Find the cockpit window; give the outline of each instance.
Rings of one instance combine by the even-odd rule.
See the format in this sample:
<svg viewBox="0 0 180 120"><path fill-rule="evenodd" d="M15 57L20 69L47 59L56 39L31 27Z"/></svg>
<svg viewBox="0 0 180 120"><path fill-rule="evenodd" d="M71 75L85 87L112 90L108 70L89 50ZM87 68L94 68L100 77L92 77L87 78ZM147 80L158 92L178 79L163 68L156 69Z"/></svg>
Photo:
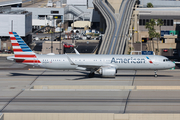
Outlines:
<svg viewBox="0 0 180 120"><path fill-rule="evenodd" d="M169 59L163 59L163 62L170 61Z"/></svg>

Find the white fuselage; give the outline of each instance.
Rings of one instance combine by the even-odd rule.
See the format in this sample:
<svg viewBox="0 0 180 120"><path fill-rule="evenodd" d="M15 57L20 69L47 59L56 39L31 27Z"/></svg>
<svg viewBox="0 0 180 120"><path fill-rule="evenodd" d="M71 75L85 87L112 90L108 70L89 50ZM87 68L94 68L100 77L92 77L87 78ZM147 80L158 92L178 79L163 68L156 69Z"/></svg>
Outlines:
<svg viewBox="0 0 180 120"><path fill-rule="evenodd" d="M118 70L157 70L168 69L174 67L175 65L173 62L169 61L164 61L162 60L167 60L167 58L162 56L152 55L67 55L69 56L65 55L37 55L37 59L40 60L41 63L31 63L30 65L38 66L49 69L69 70L79 69L86 70L86 68L93 66L93 67L98 66L110 66L114 67ZM68 57L69 57L74 64L74 65L71 64L68 58Z"/></svg>

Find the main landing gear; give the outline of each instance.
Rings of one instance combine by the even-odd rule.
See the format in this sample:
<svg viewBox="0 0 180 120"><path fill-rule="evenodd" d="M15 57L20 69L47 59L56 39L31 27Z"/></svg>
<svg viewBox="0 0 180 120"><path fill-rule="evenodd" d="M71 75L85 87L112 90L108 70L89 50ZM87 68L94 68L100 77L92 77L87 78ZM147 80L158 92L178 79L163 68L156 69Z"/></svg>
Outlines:
<svg viewBox="0 0 180 120"><path fill-rule="evenodd" d="M158 74L157 76L157 71L156 70L154 71L155 75L154 77L157 78Z"/></svg>
<svg viewBox="0 0 180 120"><path fill-rule="evenodd" d="M95 72L94 74L94 72L90 72L88 76L90 78L94 77Z"/></svg>

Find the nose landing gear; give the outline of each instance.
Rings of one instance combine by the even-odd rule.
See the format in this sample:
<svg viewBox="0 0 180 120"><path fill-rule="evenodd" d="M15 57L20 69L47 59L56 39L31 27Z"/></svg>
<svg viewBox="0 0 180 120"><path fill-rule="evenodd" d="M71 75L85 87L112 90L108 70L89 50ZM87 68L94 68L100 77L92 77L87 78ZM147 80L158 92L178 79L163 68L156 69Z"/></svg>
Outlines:
<svg viewBox="0 0 180 120"><path fill-rule="evenodd" d="M154 71L155 75L154 77L157 78L158 74L157 76L157 71L156 70Z"/></svg>

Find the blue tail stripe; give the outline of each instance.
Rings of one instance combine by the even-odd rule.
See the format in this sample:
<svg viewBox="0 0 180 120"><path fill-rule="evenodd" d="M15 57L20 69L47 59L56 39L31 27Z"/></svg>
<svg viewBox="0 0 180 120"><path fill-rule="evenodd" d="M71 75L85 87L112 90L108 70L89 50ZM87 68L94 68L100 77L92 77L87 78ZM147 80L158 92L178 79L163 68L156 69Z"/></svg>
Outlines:
<svg viewBox="0 0 180 120"><path fill-rule="evenodd" d="M21 50L32 50L29 48L24 48Z"/></svg>
<svg viewBox="0 0 180 120"><path fill-rule="evenodd" d="M17 38L20 38L20 36L18 35L13 35Z"/></svg>
<svg viewBox="0 0 180 120"><path fill-rule="evenodd" d="M18 41L18 43L26 43L23 41Z"/></svg>
<svg viewBox="0 0 180 120"><path fill-rule="evenodd" d="M29 49L29 46L25 45L20 45L20 47L28 47Z"/></svg>
<svg viewBox="0 0 180 120"><path fill-rule="evenodd" d="M24 46L22 45L27 46L27 44L25 43L19 43L19 45Z"/></svg>
<svg viewBox="0 0 180 120"><path fill-rule="evenodd" d="M30 48L27 46L23 46L25 47L19 46L23 49L26 48Z"/></svg>
<svg viewBox="0 0 180 120"><path fill-rule="evenodd" d="M16 39L23 52L33 52L29 47L24 41L16 32L11 32L15 35L14 36Z"/></svg>
<svg viewBox="0 0 180 120"><path fill-rule="evenodd" d="M22 49L23 52L33 52L30 50L26 50Z"/></svg>
<svg viewBox="0 0 180 120"><path fill-rule="evenodd" d="M16 38L16 40L23 40L20 38Z"/></svg>

